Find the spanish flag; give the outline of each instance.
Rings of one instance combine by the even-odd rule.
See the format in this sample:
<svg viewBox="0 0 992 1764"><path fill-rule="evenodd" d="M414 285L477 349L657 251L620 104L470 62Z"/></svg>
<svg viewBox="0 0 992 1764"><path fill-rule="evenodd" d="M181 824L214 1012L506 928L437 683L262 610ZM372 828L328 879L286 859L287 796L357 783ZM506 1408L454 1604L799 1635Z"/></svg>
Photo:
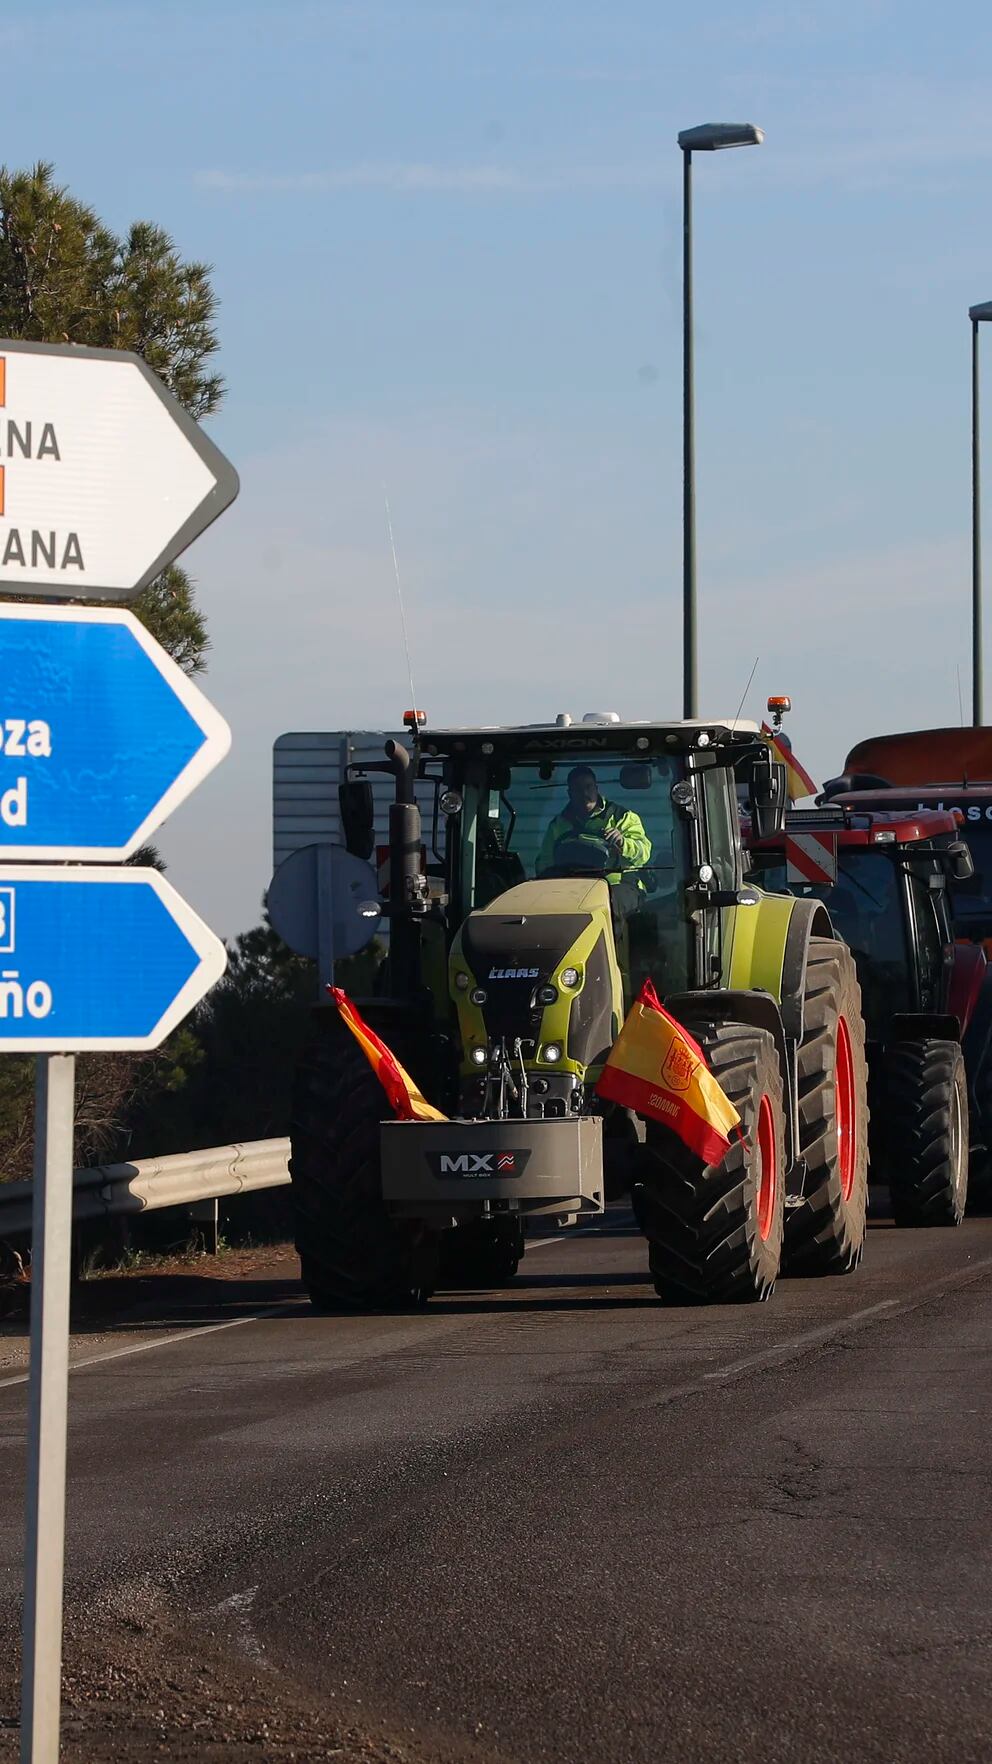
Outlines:
<svg viewBox="0 0 992 1764"><path fill-rule="evenodd" d="M415 1083L387 1046L366 1023L342 989L329 985L328 990L341 1017L361 1047L384 1090L395 1115L402 1120L434 1121L443 1122L449 1119L425 1100Z"/></svg>
<svg viewBox="0 0 992 1764"><path fill-rule="evenodd" d="M787 766L787 789L790 802L816 794L818 786L796 758L789 740L781 731L774 731L764 720L761 725L761 733L771 747L774 757Z"/></svg>
<svg viewBox="0 0 992 1764"><path fill-rule="evenodd" d="M647 980L627 1017L596 1086L599 1095L669 1127L707 1166L719 1163L730 1147L730 1132L741 1123L739 1114L709 1070L702 1049L662 1006L651 981Z"/></svg>

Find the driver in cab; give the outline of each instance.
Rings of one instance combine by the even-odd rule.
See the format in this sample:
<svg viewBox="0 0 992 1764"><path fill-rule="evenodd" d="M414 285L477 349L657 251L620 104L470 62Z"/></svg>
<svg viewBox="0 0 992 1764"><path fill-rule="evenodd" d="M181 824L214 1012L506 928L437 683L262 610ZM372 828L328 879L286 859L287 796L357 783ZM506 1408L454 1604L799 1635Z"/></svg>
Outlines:
<svg viewBox="0 0 992 1764"><path fill-rule="evenodd" d="M556 848L564 840L605 844L617 860L617 871L606 875L606 881L614 886L622 881L622 872L641 868L647 864L651 855L651 843L637 814L609 801L601 795L595 771L589 765L577 765L567 774L568 805L548 826L537 858L536 869L538 876L556 865Z"/></svg>

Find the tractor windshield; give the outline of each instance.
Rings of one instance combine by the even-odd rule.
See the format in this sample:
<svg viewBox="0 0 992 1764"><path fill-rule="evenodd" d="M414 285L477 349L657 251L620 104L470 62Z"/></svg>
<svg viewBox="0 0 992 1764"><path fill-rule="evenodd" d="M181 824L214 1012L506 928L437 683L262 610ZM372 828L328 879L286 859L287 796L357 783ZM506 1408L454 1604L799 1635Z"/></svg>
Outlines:
<svg viewBox="0 0 992 1764"><path fill-rule="evenodd" d="M837 882L833 884L816 884L789 879L783 853L754 851L749 856L749 870L755 882L768 891L818 899L825 903L835 928L853 950L861 989L864 1015L870 1032L895 1012L914 1010L906 934L906 914L902 897L902 874L898 864L877 850L853 847L839 850Z"/></svg>
<svg viewBox="0 0 992 1764"><path fill-rule="evenodd" d="M632 988L650 975L660 991L683 990L689 983L690 928L683 900L690 856L685 822L677 817L670 792L684 773L683 761L674 754L631 762L618 755L590 754L588 761L574 752L562 759L543 759L496 768L476 803L467 802L463 837L474 843L474 864L465 860L463 874L474 869L474 906L483 906L515 884L541 877L586 876L603 878L610 884L622 968Z"/></svg>

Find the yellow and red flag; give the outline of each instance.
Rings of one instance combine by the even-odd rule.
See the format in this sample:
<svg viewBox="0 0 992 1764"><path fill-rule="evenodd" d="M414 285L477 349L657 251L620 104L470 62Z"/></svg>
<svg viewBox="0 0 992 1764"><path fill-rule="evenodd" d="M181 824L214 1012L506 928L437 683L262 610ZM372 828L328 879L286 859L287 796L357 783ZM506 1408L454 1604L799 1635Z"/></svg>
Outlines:
<svg viewBox="0 0 992 1764"><path fill-rule="evenodd" d="M361 1047L384 1090L393 1112L399 1119L445 1122L448 1118L427 1102L414 1081L389 1048L364 1020L342 989L329 985L328 990L341 1017Z"/></svg>
<svg viewBox="0 0 992 1764"><path fill-rule="evenodd" d="M596 1086L598 1094L668 1127L709 1166L720 1162L730 1147L730 1133L741 1124L739 1114L709 1070L702 1050L690 1035L661 1005L652 982L647 980L627 1017Z"/></svg>
<svg viewBox="0 0 992 1764"><path fill-rule="evenodd" d="M773 730L764 720L761 725L761 733L771 748L775 758L785 764L787 771L787 788L789 800L793 802L802 798L816 794L818 788L813 779L797 759L789 742L780 731Z"/></svg>

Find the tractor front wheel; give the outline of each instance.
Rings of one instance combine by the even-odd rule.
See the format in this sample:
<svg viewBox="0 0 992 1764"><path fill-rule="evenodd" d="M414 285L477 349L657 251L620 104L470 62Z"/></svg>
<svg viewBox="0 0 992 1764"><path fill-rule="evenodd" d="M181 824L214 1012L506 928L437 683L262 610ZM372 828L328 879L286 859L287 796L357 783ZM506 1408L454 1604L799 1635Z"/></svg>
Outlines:
<svg viewBox="0 0 992 1764"><path fill-rule="evenodd" d="M438 1262L437 1238L417 1221L395 1220L388 1213L381 1197L380 1124L389 1111L385 1095L365 1056L337 1013L329 1008L317 1015L313 1037L303 1056L294 1085L290 1167L296 1238L304 1281L315 1309L395 1309L424 1304L435 1288Z"/></svg>
<svg viewBox="0 0 992 1764"><path fill-rule="evenodd" d="M673 1305L759 1301L769 1298L779 1272L783 1237L785 1182L784 1107L781 1065L773 1038L767 1032L734 1022L709 1023L693 1019L685 1024L701 1045L711 1071L740 1116L741 1124L721 1162L703 1166L669 1130L648 1122L641 1180L633 1186L634 1211L649 1242L650 1270L659 1298Z"/></svg>

